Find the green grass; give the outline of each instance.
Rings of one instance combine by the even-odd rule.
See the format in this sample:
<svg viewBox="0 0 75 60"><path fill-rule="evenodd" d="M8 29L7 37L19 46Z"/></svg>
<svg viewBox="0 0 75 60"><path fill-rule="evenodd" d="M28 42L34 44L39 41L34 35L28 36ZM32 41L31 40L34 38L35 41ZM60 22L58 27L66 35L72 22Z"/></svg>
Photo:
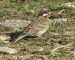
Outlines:
<svg viewBox="0 0 75 60"><path fill-rule="evenodd" d="M5 16L9 16L8 17L12 15L12 16L16 15L21 12L23 14L27 14L27 13L32 15L33 16L37 16L37 15L39 11L39 9L43 8L41 7L46 7L53 11L61 10L61 9L65 8L62 4L64 3L60 4L59 2L61 1L57 2L59 3L45 0L35 0L33 1L25 2L21 4L19 3L11 2L7 3L9 2L5 3L7 2L0 2L1 3L0 6L0 15L1 17ZM52 2L52 3L51 4L51 2ZM12 14L11 15L11 13L12 13Z"/></svg>

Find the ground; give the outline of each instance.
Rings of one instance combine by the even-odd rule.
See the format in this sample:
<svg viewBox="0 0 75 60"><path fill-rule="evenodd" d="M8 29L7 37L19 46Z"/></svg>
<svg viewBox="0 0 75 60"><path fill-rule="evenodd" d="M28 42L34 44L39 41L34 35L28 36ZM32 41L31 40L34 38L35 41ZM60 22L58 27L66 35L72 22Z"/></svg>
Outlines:
<svg viewBox="0 0 75 60"><path fill-rule="evenodd" d="M42 38L37 37L35 38L27 38L23 39L20 41L14 44L15 43L9 42L11 43L6 43L0 42L0 46L6 46L17 49L18 51L19 52L13 55L8 54L4 53L0 53L0 60L74 60L75 56L75 50L74 46L75 47L74 43L75 41L74 42L75 38L75 12L73 8L68 8L61 5L65 3L64 2L69 2L65 0L66 1L62 0L64 1L52 1L46 0L48 1L44 0L45 1L40 0L36 0L32 1L29 0L24 3L22 2L19 3L14 1L7 4L6 2L0 1L1 5L0 3L0 18L1 20L12 19L26 19L30 20L38 15L39 11L43 6L49 8L50 11L54 13L53 14L49 21L50 25L50 27L48 31L43 35L42 34ZM58 20L56 23L56 19L59 20L64 19L62 18L67 18L67 19L64 23L64 21L59 22ZM64 12L60 15L57 13L63 10L64 8ZM63 2L62 4L59 3ZM59 18L61 19L58 19Z"/></svg>

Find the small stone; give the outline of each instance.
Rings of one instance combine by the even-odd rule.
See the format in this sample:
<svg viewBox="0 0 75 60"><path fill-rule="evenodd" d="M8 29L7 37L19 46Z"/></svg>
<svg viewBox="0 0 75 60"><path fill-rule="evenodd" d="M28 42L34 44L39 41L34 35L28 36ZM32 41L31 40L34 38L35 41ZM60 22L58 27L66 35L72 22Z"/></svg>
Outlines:
<svg viewBox="0 0 75 60"><path fill-rule="evenodd" d="M67 2L69 3L65 3L64 6L69 7L75 9L75 2Z"/></svg>
<svg viewBox="0 0 75 60"><path fill-rule="evenodd" d="M11 54L13 54L17 53L17 50L13 49L14 48L4 47L0 47L0 52Z"/></svg>

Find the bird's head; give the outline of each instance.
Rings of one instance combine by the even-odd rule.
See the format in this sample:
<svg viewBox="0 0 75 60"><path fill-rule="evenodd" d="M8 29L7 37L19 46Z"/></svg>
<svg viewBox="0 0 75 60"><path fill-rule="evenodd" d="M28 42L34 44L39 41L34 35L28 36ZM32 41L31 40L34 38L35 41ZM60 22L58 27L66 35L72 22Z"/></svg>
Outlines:
<svg viewBox="0 0 75 60"><path fill-rule="evenodd" d="M46 12L48 13L44 13L41 15L45 18L49 18L50 17L52 13L50 12Z"/></svg>
<svg viewBox="0 0 75 60"><path fill-rule="evenodd" d="M44 8L40 11L39 16L43 16L45 18L49 18L52 14L53 13L48 11L50 10L46 8Z"/></svg>

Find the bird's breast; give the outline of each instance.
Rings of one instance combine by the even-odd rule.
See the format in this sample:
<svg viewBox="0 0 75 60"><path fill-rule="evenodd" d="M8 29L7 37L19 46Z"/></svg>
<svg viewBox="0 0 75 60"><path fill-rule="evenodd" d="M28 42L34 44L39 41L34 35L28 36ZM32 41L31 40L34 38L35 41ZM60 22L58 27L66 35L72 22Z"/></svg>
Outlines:
<svg viewBox="0 0 75 60"><path fill-rule="evenodd" d="M37 36L39 36L45 33L48 29L48 27L47 27L43 29L41 29L41 30L37 32Z"/></svg>

